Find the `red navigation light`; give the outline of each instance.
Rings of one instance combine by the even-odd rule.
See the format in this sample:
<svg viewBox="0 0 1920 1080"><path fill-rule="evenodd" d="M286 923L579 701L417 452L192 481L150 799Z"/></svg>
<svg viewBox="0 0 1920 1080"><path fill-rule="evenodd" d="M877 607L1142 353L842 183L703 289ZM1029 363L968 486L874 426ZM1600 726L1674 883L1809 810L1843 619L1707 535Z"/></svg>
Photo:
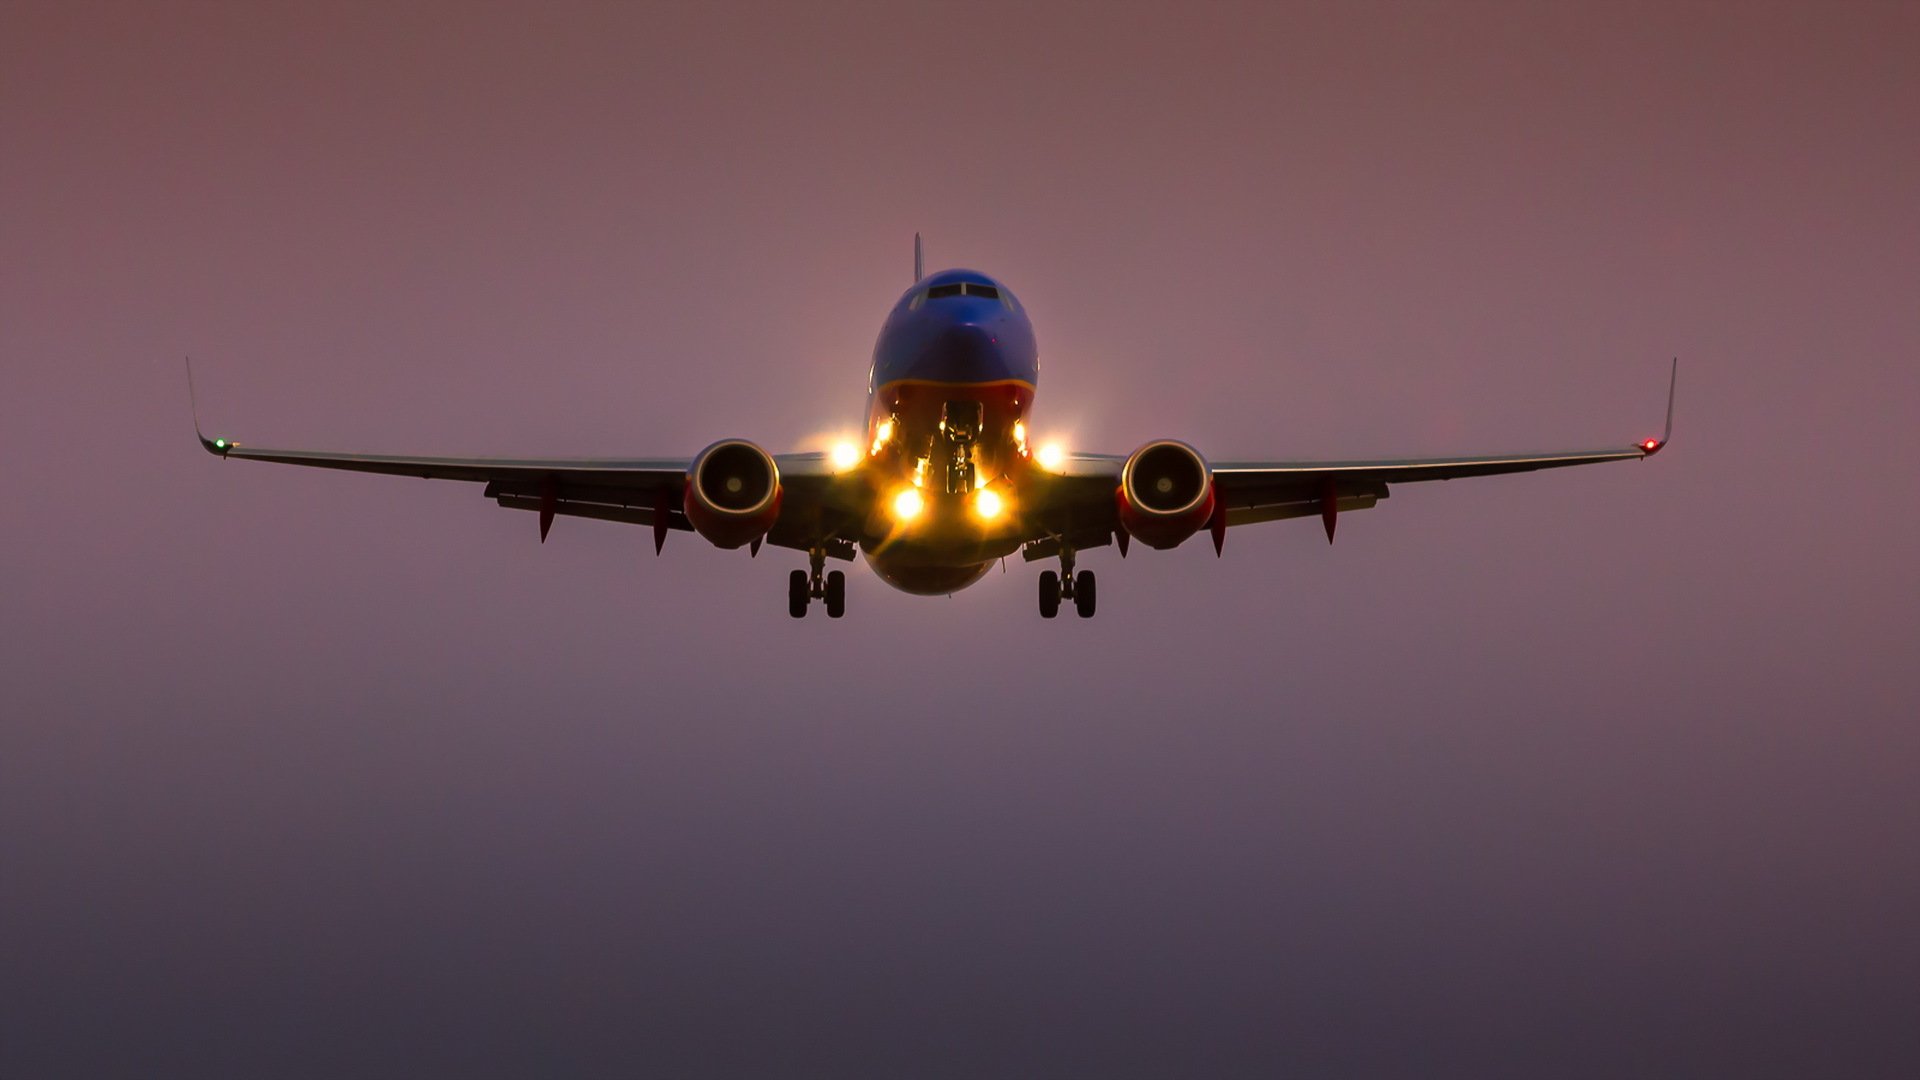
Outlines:
<svg viewBox="0 0 1920 1080"><path fill-rule="evenodd" d="M1658 450L1661 445L1660 441L1656 439L1648 439L1640 444L1641 448L1648 453L1652 453Z"/></svg>

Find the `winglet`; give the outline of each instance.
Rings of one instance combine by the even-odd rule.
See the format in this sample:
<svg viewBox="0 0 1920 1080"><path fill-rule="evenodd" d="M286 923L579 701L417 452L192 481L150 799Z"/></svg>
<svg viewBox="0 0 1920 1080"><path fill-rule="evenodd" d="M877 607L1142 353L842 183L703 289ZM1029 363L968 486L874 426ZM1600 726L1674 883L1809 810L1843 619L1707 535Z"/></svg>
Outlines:
<svg viewBox="0 0 1920 1080"><path fill-rule="evenodd" d="M1639 443L1638 447L1645 456L1650 456L1665 447L1671 439L1675 393L1677 386L1677 356L1673 359L1670 377L1669 396L1663 434L1659 439L1649 439Z"/></svg>
<svg viewBox="0 0 1920 1080"><path fill-rule="evenodd" d="M917 231L914 238L914 283L918 283L924 276L923 267L923 253L921 236Z"/></svg>
<svg viewBox="0 0 1920 1080"><path fill-rule="evenodd" d="M201 429L197 414L197 401L191 367L191 360L188 356L185 364L189 391L190 411L196 436L204 449L218 456L225 457L235 444L224 438L208 438Z"/></svg>

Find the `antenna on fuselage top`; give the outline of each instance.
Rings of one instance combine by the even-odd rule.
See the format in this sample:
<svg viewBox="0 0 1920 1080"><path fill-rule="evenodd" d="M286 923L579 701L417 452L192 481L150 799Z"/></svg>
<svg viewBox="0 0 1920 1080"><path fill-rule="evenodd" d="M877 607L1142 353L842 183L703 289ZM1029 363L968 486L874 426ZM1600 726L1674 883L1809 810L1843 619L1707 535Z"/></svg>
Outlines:
<svg viewBox="0 0 1920 1080"><path fill-rule="evenodd" d="M916 232L914 239L914 282L916 283L923 278L923 256L921 235Z"/></svg>

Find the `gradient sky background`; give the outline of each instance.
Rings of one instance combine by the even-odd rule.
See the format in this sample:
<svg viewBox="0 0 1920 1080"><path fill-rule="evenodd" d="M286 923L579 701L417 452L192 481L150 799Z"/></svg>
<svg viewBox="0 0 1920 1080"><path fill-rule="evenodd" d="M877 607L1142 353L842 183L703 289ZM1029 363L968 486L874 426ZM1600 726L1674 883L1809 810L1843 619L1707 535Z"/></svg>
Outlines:
<svg viewBox="0 0 1920 1080"><path fill-rule="evenodd" d="M916 6L25 4L0 2L0 456L9 477L0 578L0 1076L1499 1075L1913 1076L1920 1072L1920 568L1920 8L1907 4ZM971 265L1007 279L1035 316L1044 364L1035 429L1110 452L1175 435L1220 458L1514 451L1621 444L1658 432L1668 356L1681 356L1677 436L1654 462L1401 489L1326 544L1311 520L1234 531L1226 547L1086 557L1103 576L1100 618L1042 623L1023 564L951 599L911 599L855 572L845 621L785 616L786 552L715 552L678 533L657 561L644 530L562 519L549 542L471 487L213 461L192 441L180 357L194 355L207 427L253 443L430 454L675 454L736 434L785 450L854 424L878 321L907 280L915 229L936 266Z"/></svg>

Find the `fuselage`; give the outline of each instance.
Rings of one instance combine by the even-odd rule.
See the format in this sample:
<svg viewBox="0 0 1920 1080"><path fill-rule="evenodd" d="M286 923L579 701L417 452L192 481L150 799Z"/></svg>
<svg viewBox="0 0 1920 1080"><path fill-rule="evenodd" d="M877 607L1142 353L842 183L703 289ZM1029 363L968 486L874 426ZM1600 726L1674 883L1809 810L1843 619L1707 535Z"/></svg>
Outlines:
<svg viewBox="0 0 1920 1080"><path fill-rule="evenodd" d="M1003 284L979 272L955 269L932 274L917 282L890 311L877 339L869 381L866 432L869 470L882 506L892 512L894 500L910 490L918 513L888 512L871 524L861 545L868 562L883 581L906 592L924 594L951 593L979 579L994 561L1016 551L1023 540L1018 496L1032 465L1025 429L1038 377L1037 344L1026 310Z"/></svg>

